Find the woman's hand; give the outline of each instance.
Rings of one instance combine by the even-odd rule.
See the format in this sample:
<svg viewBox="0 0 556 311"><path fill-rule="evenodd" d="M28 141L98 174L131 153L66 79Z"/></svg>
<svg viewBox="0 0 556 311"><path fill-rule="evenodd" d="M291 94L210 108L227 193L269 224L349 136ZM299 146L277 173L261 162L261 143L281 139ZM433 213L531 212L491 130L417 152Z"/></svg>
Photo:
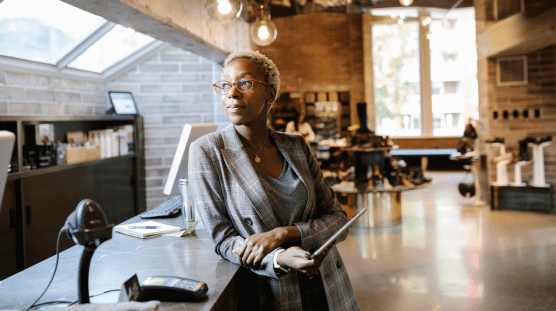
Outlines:
<svg viewBox="0 0 556 311"><path fill-rule="evenodd" d="M313 259L310 259L310 253L297 246L293 246L278 254L277 261L280 266L292 268L305 274L312 277L319 272L319 269L330 248L328 248Z"/></svg>
<svg viewBox="0 0 556 311"><path fill-rule="evenodd" d="M267 232L259 233L249 236L240 247L233 250L232 252L238 255L241 264L251 268L258 268L264 257L273 250L279 247L283 244L285 236L284 237L284 232L278 228Z"/></svg>

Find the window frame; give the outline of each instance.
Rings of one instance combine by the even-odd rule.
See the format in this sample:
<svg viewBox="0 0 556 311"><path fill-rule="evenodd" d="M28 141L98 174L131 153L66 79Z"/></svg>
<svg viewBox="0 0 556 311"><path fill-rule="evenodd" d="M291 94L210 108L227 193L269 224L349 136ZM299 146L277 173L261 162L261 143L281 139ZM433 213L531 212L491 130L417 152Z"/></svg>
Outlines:
<svg viewBox="0 0 556 311"><path fill-rule="evenodd" d="M65 50L63 55L59 58L55 64L3 55L0 54L0 70L11 71L29 74L36 74L59 78L69 78L82 81L95 82L108 82L121 74L138 62L149 57L158 51L170 45L154 38L154 41L136 50L119 61L115 62L100 73L68 67L68 65L118 25L104 19L96 25Z"/></svg>
<svg viewBox="0 0 556 311"><path fill-rule="evenodd" d="M432 100L433 92L433 83L431 73L431 61L430 57L431 53L429 36L431 22L426 23L425 20L433 17L432 14L415 17L405 17L403 22L410 21L415 21L419 22L419 37L420 65L421 99L421 135L409 136L404 135L396 136L398 138L434 138L457 137L459 135L434 135L434 120ZM398 16L374 15L370 24L379 23L395 23L399 18ZM376 120L374 120L376 113L374 103L374 96L372 96L372 107L373 111L370 115L373 119L373 124L377 130ZM374 94L374 83L368 87L368 91ZM372 32L368 38L371 40ZM461 88L461 81L458 87ZM373 27L368 27L369 31Z"/></svg>

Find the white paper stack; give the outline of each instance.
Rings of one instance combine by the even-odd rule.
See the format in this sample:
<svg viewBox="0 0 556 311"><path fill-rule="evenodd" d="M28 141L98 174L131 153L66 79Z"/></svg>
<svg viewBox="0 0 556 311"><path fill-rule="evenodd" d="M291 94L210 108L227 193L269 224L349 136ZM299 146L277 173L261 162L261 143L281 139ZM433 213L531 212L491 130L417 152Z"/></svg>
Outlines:
<svg viewBox="0 0 556 311"><path fill-rule="evenodd" d="M150 220L152 221L147 221L138 223L119 225L115 227L115 231L117 232L144 239L147 238L159 236L163 234L175 232L182 230L180 227L165 224L154 221Z"/></svg>

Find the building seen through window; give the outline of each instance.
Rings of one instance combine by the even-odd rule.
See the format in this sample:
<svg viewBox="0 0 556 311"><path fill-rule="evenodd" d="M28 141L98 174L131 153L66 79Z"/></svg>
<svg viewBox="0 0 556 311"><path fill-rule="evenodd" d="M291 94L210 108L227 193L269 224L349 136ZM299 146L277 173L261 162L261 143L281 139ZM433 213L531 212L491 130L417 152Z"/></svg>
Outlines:
<svg viewBox="0 0 556 311"><path fill-rule="evenodd" d="M432 19L431 23L420 27L419 23L422 19L393 17L392 22L375 22L372 26L372 46L375 119L375 126L378 134L396 136L459 136L463 132L467 118L478 119L477 59L476 52L474 10L470 9L459 9L443 15L431 15ZM421 90L424 84L421 78L425 69L430 69L431 99L422 98ZM430 57L421 63L421 38L428 42ZM428 115L432 125L422 125L423 115ZM431 107L422 104L427 101L431 101ZM427 128L433 129L429 134L425 132Z"/></svg>

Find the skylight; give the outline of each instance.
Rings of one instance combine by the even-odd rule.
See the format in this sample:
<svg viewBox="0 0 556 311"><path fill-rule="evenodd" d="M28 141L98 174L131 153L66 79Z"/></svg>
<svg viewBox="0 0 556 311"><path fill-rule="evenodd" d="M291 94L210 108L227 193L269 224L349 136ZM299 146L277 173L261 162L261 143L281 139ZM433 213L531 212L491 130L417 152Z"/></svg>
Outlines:
<svg viewBox="0 0 556 311"><path fill-rule="evenodd" d="M103 18L88 13L56 0L5 0L0 3L0 54L7 56L51 64L54 64L82 40L88 33L97 28L104 22Z"/></svg>
<svg viewBox="0 0 556 311"><path fill-rule="evenodd" d="M155 40L148 36L135 32L134 30L117 25L99 40L90 47L73 62L68 65L68 67L96 72L101 72L122 59Z"/></svg>
<svg viewBox="0 0 556 311"><path fill-rule="evenodd" d="M67 66L71 68L96 73L101 73L105 70L114 66L142 48L155 41L155 39L119 25L115 25L98 16L89 13L57 0L5 0L0 2L0 57L9 57L42 64L53 65L52 70L62 70Z"/></svg>

